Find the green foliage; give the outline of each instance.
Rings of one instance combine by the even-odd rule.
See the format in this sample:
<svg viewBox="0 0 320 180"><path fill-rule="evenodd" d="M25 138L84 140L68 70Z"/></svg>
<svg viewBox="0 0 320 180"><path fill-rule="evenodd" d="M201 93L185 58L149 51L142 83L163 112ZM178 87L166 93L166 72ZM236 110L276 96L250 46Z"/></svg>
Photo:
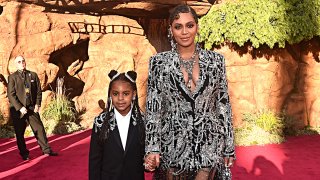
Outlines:
<svg viewBox="0 0 320 180"><path fill-rule="evenodd" d="M0 112L0 138L9 138L14 137L14 131L13 126L10 126L6 124L2 124L4 121L4 117L1 111Z"/></svg>
<svg viewBox="0 0 320 180"><path fill-rule="evenodd" d="M251 145L260 145L267 144L280 143L284 141L284 137L283 130L284 126L283 121L283 117L274 113L270 110L264 110L257 113L251 114L245 114L243 120L243 125L235 129L235 141L237 145L242 145L246 146Z"/></svg>
<svg viewBox="0 0 320 180"><path fill-rule="evenodd" d="M199 33L200 35L198 41L200 42L204 42L207 49L211 49L213 45L218 45L226 41L235 43L242 47L247 42L251 42L253 47L257 48L261 45L265 44L272 48L276 45L283 48L287 42L290 44L298 43L303 40L307 40L320 35L320 0L245 0L237 0L239 1L229 2L217 6L213 6L207 14L201 18L199 22L200 28Z"/></svg>
<svg viewBox="0 0 320 180"><path fill-rule="evenodd" d="M285 116L284 121L284 134L288 136L293 136L297 135L299 130L298 127L303 127L303 124L298 124L299 122L302 123L304 123L292 117L288 116L287 116L285 112L283 112L284 118Z"/></svg>
<svg viewBox="0 0 320 180"><path fill-rule="evenodd" d="M298 130L297 131L295 135L316 135L320 134L320 127L315 127L307 126L303 128L304 129Z"/></svg>
<svg viewBox="0 0 320 180"><path fill-rule="evenodd" d="M15 137L14 129L13 126L5 125L0 125L0 138L10 138Z"/></svg>
<svg viewBox="0 0 320 180"><path fill-rule="evenodd" d="M75 123L76 117L76 113L72 105L71 101L68 100L66 96L62 94L63 95L56 95L51 102L47 105L43 111L42 116L43 116L45 120L44 124L46 129L47 134L65 134L74 132L82 129L79 125Z"/></svg>
<svg viewBox="0 0 320 180"><path fill-rule="evenodd" d="M48 134L66 134L81 130L84 129L74 121L78 120L77 119L79 114L75 112L77 111L73 108L73 106L72 102L68 100L67 96L65 95L64 82L64 78L57 78L57 84L55 97L53 99L45 108L42 114L42 115L46 121L45 121L44 125Z"/></svg>
<svg viewBox="0 0 320 180"><path fill-rule="evenodd" d="M56 95L54 99L47 105L42 114L42 115L46 121L45 124L46 130L48 134L64 134L73 132L75 126L75 129L78 129L78 125L75 125L75 116L76 118L75 112L70 101L68 100L66 96L62 95Z"/></svg>
<svg viewBox="0 0 320 180"><path fill-rule="evenodd" d="M62 95L56 95L53 99L45 108L42 114L45 119L50 119L56 121L61 121L59 120L66 121L74 121L75 119L75 114L73 110L71 102L68 100L66 96Z"/></svg>

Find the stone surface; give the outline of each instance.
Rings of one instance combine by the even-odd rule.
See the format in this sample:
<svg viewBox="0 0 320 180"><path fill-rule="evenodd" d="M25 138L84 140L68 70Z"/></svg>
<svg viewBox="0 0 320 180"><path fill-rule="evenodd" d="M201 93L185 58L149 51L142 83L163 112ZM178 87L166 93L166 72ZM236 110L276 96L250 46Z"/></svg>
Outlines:
<svg viewBox="0 0 320 180"><path fill-rule="evenodd" d="M98 104L99 100L105 101L107 97L107 93L109 80L107 74L112 68L122 72L130 70L135 70L138 74L137 83L141 106L143 108L146 94L146 84L148 65L148 61L149 57L157 52L147 39L141 26L135 20L120 16L105 16L101 17L82 15L69 15L49 13L42 12L42 8L34 8L33 5L28 5L11 2L4 7L4 13L0 16L0 20L8 23L0 24L0 29L7 29L0 32L3 38L0 42L1 68L5 78L11 73L16 70L13 61L17 55L22 55L26 58L27 68L38 73L44 93L42 108L49 101L52 96L52 91L56 89L55 81L57 77L65 77L66 94L75 101L76 108L80 110L85 111L83 125L86 127L92 126L93 117L102 111ZM113 26L115 32L81 34L83 33L72 33L72 28L68 25L73 22L77 22L93 24L103 27L109 27ZM6 89L1 86L1 98L7 101L6 94ZM6 111L5 103L1 103L1 110ZM19 18L19 12L23 17ZM39 29L36 28L39 23Z"/></svg>

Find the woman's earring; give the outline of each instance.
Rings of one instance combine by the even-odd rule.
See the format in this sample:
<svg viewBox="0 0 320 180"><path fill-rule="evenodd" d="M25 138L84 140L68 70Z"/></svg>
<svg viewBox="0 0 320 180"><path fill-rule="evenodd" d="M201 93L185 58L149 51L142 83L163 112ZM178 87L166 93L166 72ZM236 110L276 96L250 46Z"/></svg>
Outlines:
<svg viewBox="0 0 320 180"><path fill-rule="evenodd" d="M197 32L196 36L196 40L198 43L200 39L200 35L199 32Z"/></svg>
<svg viewBox="0 0 320 180"><path fill-rule="evenodd" d="M177 47L175 40L174 42L174 38L170 27L168 29L168 39L170 43L172 50L176 50L176 45Z"/></svg>

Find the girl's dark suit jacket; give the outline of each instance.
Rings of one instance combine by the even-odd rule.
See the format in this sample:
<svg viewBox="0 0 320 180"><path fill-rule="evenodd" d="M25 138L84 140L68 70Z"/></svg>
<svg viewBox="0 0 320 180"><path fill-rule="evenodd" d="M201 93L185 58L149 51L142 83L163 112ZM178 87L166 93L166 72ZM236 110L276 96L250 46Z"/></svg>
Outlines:
<svg viewBox="0 0 320 180"><path fill-rule="evenodd" d="M104 144L99 143L99 131L95 132L96 124L94 124L92 131L90 147L89 160L89 179L92 180L144 180L144 168L143 164L144 150L144 146L140 144L141 138L138 129L138 125L134 126L132 122L133 118L131 116L130 122L125 150L123 149L118 128L116 125L114 130L110 130L108 138Z"/></svg>

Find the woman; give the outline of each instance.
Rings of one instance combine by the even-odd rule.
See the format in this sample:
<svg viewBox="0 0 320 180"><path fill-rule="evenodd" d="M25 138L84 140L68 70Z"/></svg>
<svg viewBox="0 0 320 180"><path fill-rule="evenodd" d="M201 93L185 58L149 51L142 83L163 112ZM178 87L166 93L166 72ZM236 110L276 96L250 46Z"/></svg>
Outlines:
<svg viewBox="0 0 320 180"><path fill-rule="evenodd" d="M235 156L231 109L228 92L225 67L224 57L218 53L201 49L194 41L198 31L198 19L194 10L186 5L179 5L174 9L170 15L170 20L169 35L172 39L171 44L173 50L165 52L159 53L150 58L147 103L146 112L146 147L145 168L150 171L154 170L158 167L155 173L155 179L217 179L222 178L226 179L231 178L230 170L224 168L232 166Z"/></svg>

